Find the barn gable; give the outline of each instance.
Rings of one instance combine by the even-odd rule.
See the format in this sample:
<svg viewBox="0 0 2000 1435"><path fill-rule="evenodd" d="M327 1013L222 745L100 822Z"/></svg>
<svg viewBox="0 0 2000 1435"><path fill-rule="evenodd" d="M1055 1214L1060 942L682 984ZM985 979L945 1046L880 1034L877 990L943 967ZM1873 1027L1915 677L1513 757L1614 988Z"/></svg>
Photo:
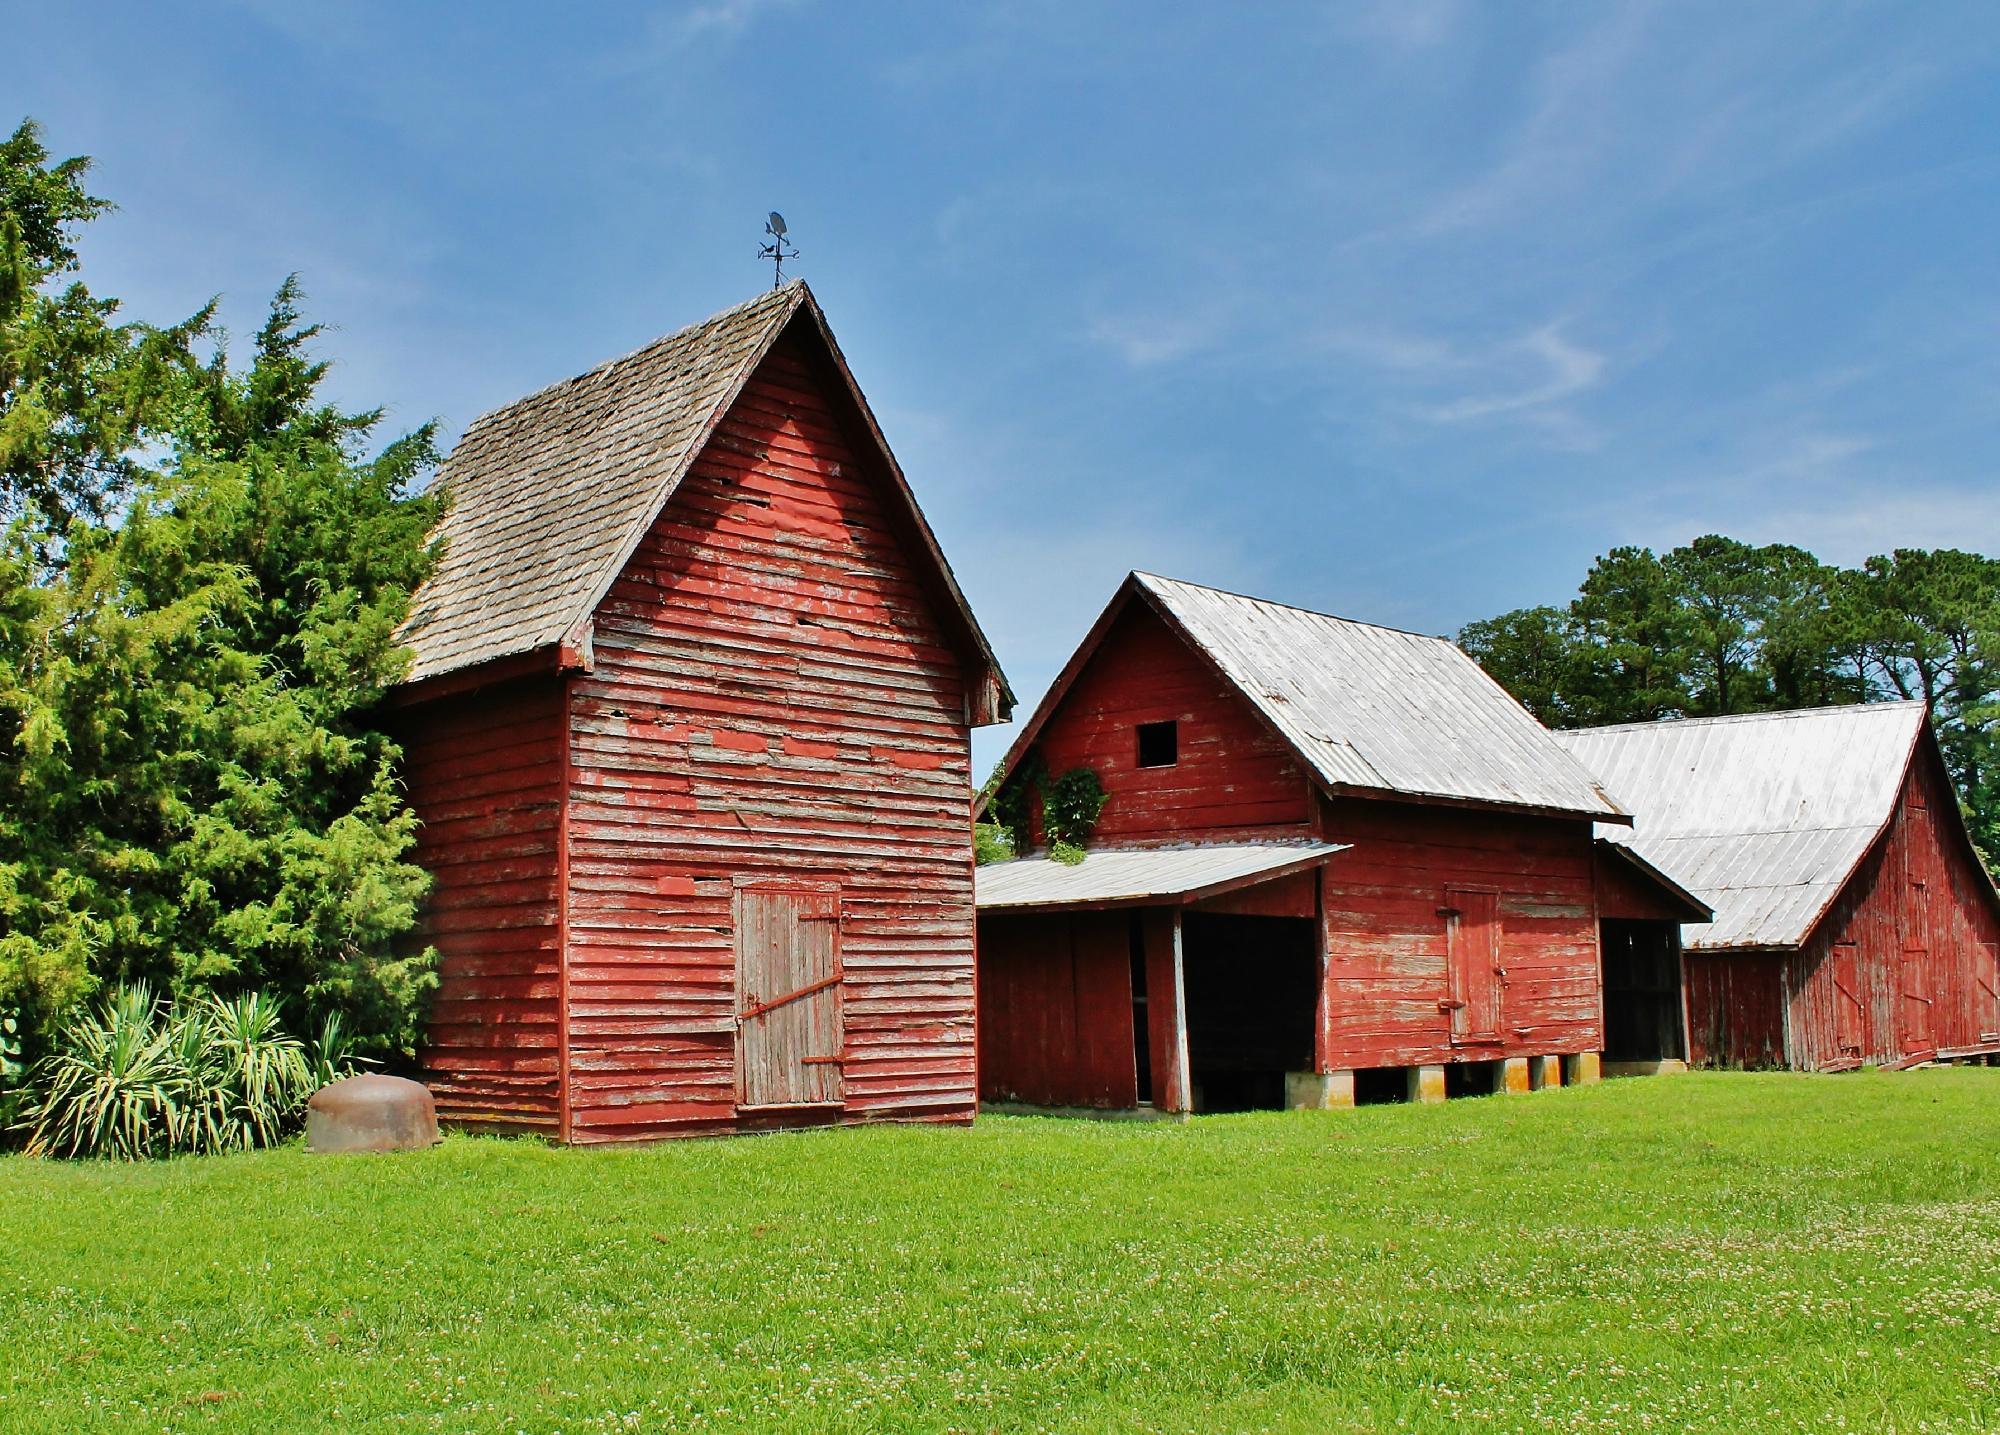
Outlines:
<svg viewBox="0 0 2000 1435"><path fill-rule="evenodd" d="M1370 625L1136 571L1129 576L1011 746L1005 765L1011 772L1069 703L1072 689L1115 655L1134 608L1149 612L1241 700L1298 766L1328 793L1508 809L1623 823L1630 819L1571 755L1468 656L1446 640Z"/></svg>
<svg viewBox="0 0 2000 1435"><path fill-rule="evenodd" d="M897 522L926 561L921 580L948 610L954 639L985 673L975 692L975 722L1003 721L1014 700L991 649L806 284L797 281L483 416L471 424L438 475L450 505L437 533L443 550L435 572L416 594L399 636L413 654L406 685L422 685L472 669L538 657L557 667L587 663L589 617L779 336L793 334L830 360L840 402L877 456L893 490Z"/></svg>

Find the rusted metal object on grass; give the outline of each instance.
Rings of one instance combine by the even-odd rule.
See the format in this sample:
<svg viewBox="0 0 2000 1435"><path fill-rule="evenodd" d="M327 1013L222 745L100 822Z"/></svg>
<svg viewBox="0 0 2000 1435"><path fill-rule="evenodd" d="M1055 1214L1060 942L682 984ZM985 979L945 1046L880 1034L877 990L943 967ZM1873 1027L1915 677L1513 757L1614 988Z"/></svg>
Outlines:
<svg viewBox="0 0 2000 1435"><path fill-rule="evenodd" d="M305 1148L312 1153L383 1152L427 1148L440 1140L433 1098L426 1087L412 1080L379 1074L362 1074L335 1081L315 1092L308 1105Z"/></svg>

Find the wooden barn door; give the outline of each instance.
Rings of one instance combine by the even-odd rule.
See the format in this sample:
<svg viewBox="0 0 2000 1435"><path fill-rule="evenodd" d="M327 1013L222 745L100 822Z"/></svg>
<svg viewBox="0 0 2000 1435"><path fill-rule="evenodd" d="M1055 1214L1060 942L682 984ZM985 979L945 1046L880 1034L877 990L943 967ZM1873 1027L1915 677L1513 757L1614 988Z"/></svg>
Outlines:
<svg viewBox="0 0 2000 1435"><path fill-rule="evenodd" d="M1907 948L1902 952L1901 971L1901 1055L1910 1056L1933 1051L1936 1045L1933 1024L1934 994L1932 988L1929 951L1919 948Z"/></svg>
<svg viewBox="0 0 2000 1435"><path fill-rule="evenodd" d="M1978 1038L1981 1043L2000 1041L2000 943L1982 942L1979 957L1981 964L1975 979L1974 992L1978 1005Z"/></svg>
<svg viewBox="0 0 2000 1435"><path fill-rule="evenodd" d="M1856 943L1838 942L1833 945L1831 974L1836 1008L1836 1038L1841 1058L1859 1061L1864 1058L1865 1010L1861 994L1859 967Z"/></svg>
<svg viewBox="0 0 2000 1435"><path fill-rule="evenodd" d="M738 1104L745 1109L840 1105L842 1098L843 1033L839 939L840 897L836 887L760 883L738 887L735 896L735 938L738 1041Z"/></svg>
<svg viewBox="0 0 2000 1435"><path fill-rule="evenodd" d="M1498 893L1490 890L1448 888L1444 910L1447 926L1450 1028L1453 1043L1479 1043L1497 1040L1500 1028L1502 982Z"/></svg>

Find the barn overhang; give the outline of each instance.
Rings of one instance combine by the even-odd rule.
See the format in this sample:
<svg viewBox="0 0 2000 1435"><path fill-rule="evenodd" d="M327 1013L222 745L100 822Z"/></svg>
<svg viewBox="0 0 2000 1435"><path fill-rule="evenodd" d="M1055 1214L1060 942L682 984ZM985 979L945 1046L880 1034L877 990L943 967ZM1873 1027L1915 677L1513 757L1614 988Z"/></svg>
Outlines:
<svg viewBox="0 0 2000 1435"><path fill-rule="evenodd" d="M976 903L980 914L1025 914L1148 906L1186 906L1312 870L1346 848L1345 844L1314 842L1242 842L1186 846L1091 850L1080 864L1068 865L1043 855L984 865L975 874Z"/></svg>
<svg viewBox="0 0 2000 1435"><path fill-rule="evenodd" d="M1600 837L1594 840L1594 850L1599 860L1614 869L1626 880L1635 884L1663 910L1673 913L1675 921L1685 924L1709 924L1715 919L1714 910L1697 895L1640 854L1627 843L1610 841Z"/></svg>

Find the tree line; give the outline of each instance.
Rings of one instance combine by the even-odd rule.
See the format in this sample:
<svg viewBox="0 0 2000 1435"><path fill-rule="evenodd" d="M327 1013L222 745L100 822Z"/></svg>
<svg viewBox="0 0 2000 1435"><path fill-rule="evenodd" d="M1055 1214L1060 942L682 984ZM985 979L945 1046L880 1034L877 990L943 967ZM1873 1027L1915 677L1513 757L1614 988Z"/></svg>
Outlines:
<svg viewBox="0 0 2000 1435"><path fill-rule="evenodd" d="M436 457L430 428L382 441L379 412L344 413L322 395L327 371L294 278L277 288L264 323L239 351L217 324L215 302L170 323L143 322L85 283L79 237L111 207L88 189L89 160L53 158L35 124L24 121L0 147L0 965L0 1006L30 1058L91 993L139 982L187 1001L268 993L300 1029L336 1015L370 1055L407 1058L418 1041L433 958L408 942L428 880L407 858L417 827L396 780L397 746L372 718L372 704L405 670L393 634L429 564L437 501L418 492Z"/></svg>
<svg viewBox="0 0 2000 1435"><path fill-rule="evenodd" d="M1621 546L1597 558L1567 605L1523 608L1469 624L1457 634L1460 644L1537 717L1552 727L1572 727L1903 699L1927 702L1976 842L1991 862L2000 851L2000 560L1956 549L1898 549L1849 568L1823 562L1802 548L1781 544L1757 546L1711 534L1665 552Z"/></svg>

